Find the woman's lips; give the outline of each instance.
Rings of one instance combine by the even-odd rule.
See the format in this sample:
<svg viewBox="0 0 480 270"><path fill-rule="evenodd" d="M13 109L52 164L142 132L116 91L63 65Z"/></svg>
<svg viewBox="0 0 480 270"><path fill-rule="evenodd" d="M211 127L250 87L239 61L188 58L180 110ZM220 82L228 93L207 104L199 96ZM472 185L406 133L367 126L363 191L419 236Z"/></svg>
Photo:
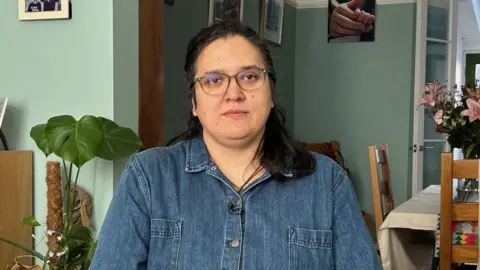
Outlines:
<svg viewBox="0 0 480 270"><path fill-rule="evenodd" d="M240 110L229 110L223 115L229 118L235 119L239 119L244 118L247 114L248 112Z"/></svg>

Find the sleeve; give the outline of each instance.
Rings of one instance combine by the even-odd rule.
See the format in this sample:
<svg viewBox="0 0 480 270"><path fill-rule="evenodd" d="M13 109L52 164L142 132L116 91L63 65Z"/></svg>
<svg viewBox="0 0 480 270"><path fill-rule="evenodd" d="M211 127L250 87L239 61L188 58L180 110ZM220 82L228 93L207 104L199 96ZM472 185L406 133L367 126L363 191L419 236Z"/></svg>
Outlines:
<svg viewBox="0 0 480 270"><path fill-rule="evenodd" d="M333 231L334 257L335 269L381 270L380 260L375 248L372 237L369 232L363 218L359 204L351 181L343 170L338 167L336 175L336 181L334 184L333 201Z"/></svg>
<svg viewBox="0 0 480 270"><path fill-rule="evenodd" d="M149 187L145 178L132 158L127 164L116 187L113 198L108 210L99 235L98 245L89 269L95 270L98 269L147 269L148 252L150 237L150 204Z"/></svg>

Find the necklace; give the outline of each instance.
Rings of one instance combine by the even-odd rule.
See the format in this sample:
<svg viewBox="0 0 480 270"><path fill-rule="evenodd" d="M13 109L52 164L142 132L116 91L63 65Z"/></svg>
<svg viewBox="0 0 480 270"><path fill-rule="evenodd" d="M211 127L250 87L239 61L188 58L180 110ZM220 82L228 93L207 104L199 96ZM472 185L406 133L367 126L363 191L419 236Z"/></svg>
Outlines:
<svg viewBox="0 0 480 270"><path fill-rule="evenodd" d="M251 182L257 174L258 174L262 171L263 167L258 167L248 179L240 186L238 186L232 183L237 190L237 192L239 192L243 190L247 184Z"/></svg>

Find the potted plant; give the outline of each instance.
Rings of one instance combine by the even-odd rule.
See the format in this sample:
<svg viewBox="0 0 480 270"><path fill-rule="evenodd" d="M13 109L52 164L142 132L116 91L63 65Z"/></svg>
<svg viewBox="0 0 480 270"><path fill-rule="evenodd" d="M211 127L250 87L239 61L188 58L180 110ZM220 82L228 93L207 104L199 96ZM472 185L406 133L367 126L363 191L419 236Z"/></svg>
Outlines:
<svg viewBox="0 0 480 270"><path fill-rule="evenodd" d="M47 123L36 125L30 130L30 135L40 150L48 157L53 154L59 157L61 161L48 161L46 178L47 190L47 230L46 234L48 251L45 255L4 238L0 237L0 241L6 242L26 251L43 262L42 269L69 269L88 269L96 248L97 243L92 234L92 228L83 214L81 218L74 218L74 205L78 197L77 183L82 166L96 157L111 161L126 158L137 152L142 146L140 139L132 130L118 125L109 119L87 115L77 120L71 115L60 115L48 119ZM23 224L35 227L41 224L33 217L24 217ZM64 178L64 184L62 184L60 168L60 162L62 163ZM86 204L80 204L82 214L88 211Z"/></svg>
<svg viewBox="0 0 480 270"><path fill-rule="evenodd" d="M436 132L447 135L447 140L452 149L457 148L462 149L464 159L480 159L480 106L479 102L480 96L480 89L473 87L463 86L459 89L447 89L446 84L435 81L426 85L426 91L421 97L421 104L427 113L432 117L436 124ZM478 201L478 179L459 179L459 184L457 190L457 201Z"/></svg>

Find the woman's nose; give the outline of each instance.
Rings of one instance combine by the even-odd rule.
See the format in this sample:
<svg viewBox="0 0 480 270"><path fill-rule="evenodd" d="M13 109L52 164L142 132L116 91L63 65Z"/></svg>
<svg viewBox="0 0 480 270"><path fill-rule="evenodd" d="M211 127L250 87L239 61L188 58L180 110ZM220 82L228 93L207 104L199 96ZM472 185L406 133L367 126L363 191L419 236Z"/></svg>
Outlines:
<svg viewBox="0 0 480 270"><path fill-rule="evenodd" d="M240 101L244 99L245 97L244 93L240 86L238 84L235 78L231 78L230 81L230 83L226 91L225 95L225 99L228 100Z"/></svg>

